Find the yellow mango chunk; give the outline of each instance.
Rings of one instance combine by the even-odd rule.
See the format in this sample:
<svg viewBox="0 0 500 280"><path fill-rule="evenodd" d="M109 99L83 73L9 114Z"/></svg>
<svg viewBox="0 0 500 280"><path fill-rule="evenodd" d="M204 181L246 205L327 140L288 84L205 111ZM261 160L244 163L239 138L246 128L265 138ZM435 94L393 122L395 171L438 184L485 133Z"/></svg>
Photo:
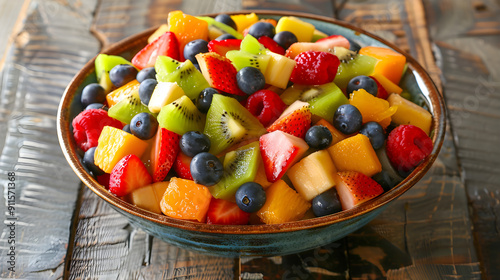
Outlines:
<svg viewBox="0 0 500 280"><path fill-rule="evenodd" d="M237 31L242 34L244 30L259 20L258 16L254 13L249 13L251 14L244 14L232 15L230 16L231 18L235 23L237 27Z"/></svg>
<svg viewBox="0 0 500 280"><path fill-rule="evenodd" d="M185 14L181 11L173 11L168 14L168 23L169 31L174 32L178 40L181 59L182 62L185 59L183 54L184 46L189 42L198 39L208 40L208 23L203 20L191 15Z"/></svg>
<svg viewBox="0 0 500 280"><path fill-rule="evenodd" d="M391 117L397 110L396 106L391 107L388 101L374 96L362 89L352 92L349 99L349 103L357 108L361 112L364 124L365 123L372 121L378 122L384 129L391 123Z"/></svg>
<svg viewBox="0 0 500 280"><path fill-rule="evenodd" d="M290 16L286 16L280 18L276 26L276 33L283 31L288 31L293 33L297 38L298 42L311 42L314 34L315 28L312 24L304 21L296 17Z"/></svg>
<svg viewBox="0 0 500 280"><path fill-rule="evenodd" d="M370 56L375 58L379 60L375 66L374 73L379 73L387 78L395 84L399 84L406 62L406 57L403 55L391 49L383 47L370 46L366 46L359 50L359 54Z"/></svg>
<svg viewBox="0 0 500 280"><path fill-rule="evenodd" d="M393 122L399 125L406 124L410 124L416 126L420 128L429 135L432 123L432 116L430 112L414 103L402 97L398 94L390 94L387 100L391 106L397 106L397 111L392 117Z"/></svg>
<svg viewBox="0 0 500 280"><path fill-rule="evenodd" d="M163 195L160 205L161 211L166 215L175 218L187 220L195 220L204 223L212 195L206 186L200 185L191 180L182 179L173 177Z"/></svg>

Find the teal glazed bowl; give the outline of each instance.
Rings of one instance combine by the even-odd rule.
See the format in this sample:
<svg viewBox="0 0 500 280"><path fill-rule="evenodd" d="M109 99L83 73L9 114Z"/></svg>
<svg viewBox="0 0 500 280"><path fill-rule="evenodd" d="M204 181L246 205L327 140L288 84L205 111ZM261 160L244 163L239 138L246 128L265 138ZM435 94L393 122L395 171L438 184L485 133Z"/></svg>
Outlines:
<svg viewBox="0 0 500 280"><path fill-rule="evenodd" d="M442 145L445 132L445 110L443 98L429 76L416 60L388 42L354 26L329 18L309 14L293 13L293 15L313 24L319 30L329 34L339 34L351 39L363 46L371 45L391 48L407 56L408 68L400 84L413 96L422 98L433 116L432 138L434 145L432 153L404 180L391 190L355 208L327 216L274 225L246 225L242 226L224 225L211 225L176 219L146 211L117 198L100 185L86 170L81 163L81 155L78 151L72 135L71 120L83 109L79 101L81 92L84 86L96 80L93 60L89 61L73 79L65 91L58 110L58 136L62 150L69 164L84 184L117 211L127 217L131 224L160 239L183 248L209 254L235 257L240 256L266 256L291 254L322 246L346 236L364 226L386 208L389 203L397 198L418 182L428 170L436 158ZM110 46L103 53L123 56L129 59L147 44L147 39L156 29L150 29ZM273 11L258 11L257 14L261 17L278 19L292 14ZM251 11L240 11L246 13Z"/></svg>

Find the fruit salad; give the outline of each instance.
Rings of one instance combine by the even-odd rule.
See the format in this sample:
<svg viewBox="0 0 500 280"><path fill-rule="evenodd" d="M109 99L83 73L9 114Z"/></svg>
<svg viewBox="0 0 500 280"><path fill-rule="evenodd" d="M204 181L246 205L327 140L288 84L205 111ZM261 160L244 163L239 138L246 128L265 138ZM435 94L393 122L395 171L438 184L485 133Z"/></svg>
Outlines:
<svg viewBox="0 0 500 280"><path fill-rule="evenodd" d="M387 48L371 46L361 46L351 39L335 34L325 34L310 23L289 15L278 19L260 18L255 13L234 15L221 14L214 18L188 15L179 10L168 13L168 22L151 35L146 46L130 59L114 55L100 54L95 59L96 82L83 87L80 100L84 110L72 120L74 142L84 153L82 163L101 185L114 195L145 210L175 218L203 223L240 225L251 224L275 224L328 215L355 207L393 188L414 170L432 152L432 115L424 108L416 104L399 84L406 68L406 56Z"/></svg>

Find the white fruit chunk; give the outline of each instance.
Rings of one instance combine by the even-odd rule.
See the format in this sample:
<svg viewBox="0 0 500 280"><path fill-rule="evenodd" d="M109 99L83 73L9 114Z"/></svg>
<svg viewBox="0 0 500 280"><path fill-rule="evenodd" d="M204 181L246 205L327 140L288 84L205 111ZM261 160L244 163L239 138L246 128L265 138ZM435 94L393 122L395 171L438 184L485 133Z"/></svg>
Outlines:
<svg viewBox="0 0 500 280"><path fill-rule="evenodd" d="M150 101L148 105L149 110L153 113L159 113L162 107L173 102L183 96L184 92L182 88L173 82L159 82L156 86L151 97Z"/></svg>

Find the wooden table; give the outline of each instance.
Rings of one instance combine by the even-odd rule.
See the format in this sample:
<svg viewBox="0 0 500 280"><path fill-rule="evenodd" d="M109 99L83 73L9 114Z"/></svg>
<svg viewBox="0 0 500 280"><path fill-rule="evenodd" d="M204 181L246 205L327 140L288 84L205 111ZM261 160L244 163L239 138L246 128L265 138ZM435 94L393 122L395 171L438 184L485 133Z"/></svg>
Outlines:
<svg viewBox="0 0 500 280"><path fill-rule="evenodd" d="M500 273L500 124L500 2L492 0L441 1L435 0L360 0L356 1L290 0L240 0L149 0L145 1L103 0L68 1L48 0L14 1L0 0L0 184L3 189L0 205L4 218L0 240L0 278L28 279L275 279L496 279ZM145 29L165 22L167 13L175 8L193 14L252 9L269 9L302 11L341 19L366 29L396 44L419 60L445 94L450 123L444 145L436 163L423 179L368 225L343 239L323 247L298 254L269 258L246 258L236 259L209 257L180 249L158 240L129 225L126 220L80 183L64 159L55 134L56 112L62 92L74 74L103 47Z"/></svg>

